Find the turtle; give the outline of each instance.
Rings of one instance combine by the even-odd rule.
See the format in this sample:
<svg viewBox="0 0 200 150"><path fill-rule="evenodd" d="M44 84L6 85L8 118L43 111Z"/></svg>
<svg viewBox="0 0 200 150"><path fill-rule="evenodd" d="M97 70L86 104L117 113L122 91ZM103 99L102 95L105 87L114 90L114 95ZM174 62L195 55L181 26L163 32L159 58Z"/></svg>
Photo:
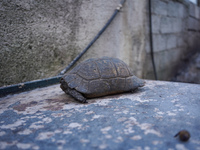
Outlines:
<svg viewBox="0 0 200 150"><path fill-rule="evenodd" d="M100 58L91 58L87 60L80 63L67 73L63 75L60 81L61 85L60 86L61 88L65 93L70 95L78 101L83 103L87 103L86 99L90 98L94 98L108 95L121 93L133 91L139 87L141 87L145 85L145 81L135 76L131 70L126 63L125 63L121 60L117 58L107 57L104 57Z"/></svg>

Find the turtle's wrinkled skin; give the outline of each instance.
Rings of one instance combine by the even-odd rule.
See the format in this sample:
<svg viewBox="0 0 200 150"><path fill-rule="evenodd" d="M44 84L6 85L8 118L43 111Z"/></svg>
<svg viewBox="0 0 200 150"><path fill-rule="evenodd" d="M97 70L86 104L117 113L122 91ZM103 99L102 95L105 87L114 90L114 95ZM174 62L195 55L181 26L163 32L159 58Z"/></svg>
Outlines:
<svg viewBox="0 0 200 150"><path fill-rule="evenodd" d="M129 67L122 61L116 58L102 57L104 58L96 58L89 59L79 64L75 67L68 73L63 76L60 81L61 84L61 88L65 93L69 94L77 100L83 103L87 102L86 101L86 98L92 98L97 97L114 94L132 91L139 87L143 87L145 83L144 80L140 79L133 75L133 73L131 72Z"/></svg>

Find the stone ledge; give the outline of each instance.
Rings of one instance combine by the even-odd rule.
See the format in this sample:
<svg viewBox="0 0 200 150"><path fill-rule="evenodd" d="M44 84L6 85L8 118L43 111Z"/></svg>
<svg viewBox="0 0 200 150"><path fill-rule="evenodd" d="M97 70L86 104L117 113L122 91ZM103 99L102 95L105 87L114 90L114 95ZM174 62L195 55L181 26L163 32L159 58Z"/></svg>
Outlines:
<svg viewBox="0 0 200 150"><path fill-rule="evenodd" d="M128 93L110 96L88 100L89 104L82 104L78 103L60 90L59 85L55 85L5 97L0 98L0 149L86 149L163 149L164 146L167 149L199 149L200 145L199 136L200 132L198 129L200 125L199 115L200 99L200 85L196 84L190 84L159 81L151 81L147 80L145 86L132 93ZM176 133L184 128L190 132L191 136L190 140L186 143L182 143L177 139L173 137Z"/></svg>

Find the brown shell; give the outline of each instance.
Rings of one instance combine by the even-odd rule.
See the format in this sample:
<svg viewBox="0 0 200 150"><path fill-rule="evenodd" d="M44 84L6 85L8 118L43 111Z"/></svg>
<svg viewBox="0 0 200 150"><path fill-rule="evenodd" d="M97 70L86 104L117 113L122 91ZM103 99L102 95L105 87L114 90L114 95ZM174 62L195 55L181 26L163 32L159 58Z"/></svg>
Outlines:
<svg viewBox="0 0 200 150"><path fill-rule="evenodd" d="M71 89L75 89L86 97L95 97L112 94L125 92L128 91L132 90L138 87L139 86L137 82L137 81L132 79L133 77L137 78L132 73L127 65L122 61L116 58L103 57L103 58L90 59L81 63L75 67L67 74L63 77L64 80L68 85Z"/></svg>

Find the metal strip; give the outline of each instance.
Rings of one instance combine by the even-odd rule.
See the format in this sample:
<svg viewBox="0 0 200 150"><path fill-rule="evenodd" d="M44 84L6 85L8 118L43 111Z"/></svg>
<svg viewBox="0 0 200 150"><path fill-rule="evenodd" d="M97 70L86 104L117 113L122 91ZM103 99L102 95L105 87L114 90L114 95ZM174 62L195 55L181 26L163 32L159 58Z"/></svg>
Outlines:
<svg viewBox="0 0 200 150"><path fill-rule="evenodd" d="M1 97L5 96L9 94L13 94L25 91L31 90L37 88L45 87L51 85L59 83L59 82L61 78L61 76L57 76L53 77L39 80L30 81L22 83L17 84L4 87L0 87L0 97Z"/></svg>

